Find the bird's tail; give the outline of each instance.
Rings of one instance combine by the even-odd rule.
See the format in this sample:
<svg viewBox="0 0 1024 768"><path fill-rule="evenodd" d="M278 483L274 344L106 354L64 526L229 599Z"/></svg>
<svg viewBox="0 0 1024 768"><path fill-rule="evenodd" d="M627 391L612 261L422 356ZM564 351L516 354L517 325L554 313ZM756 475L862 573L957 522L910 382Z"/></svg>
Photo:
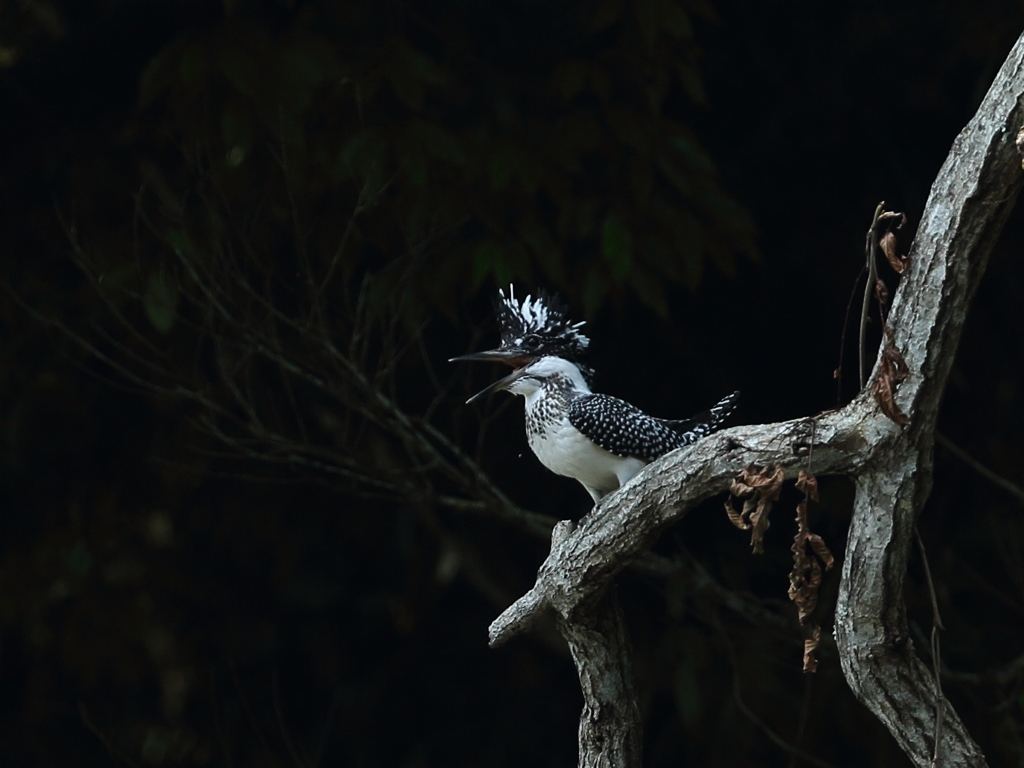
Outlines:
<svg viewBox="0 0 1024 768"><path fill-rule="evenodd" d="M665 424L673 430L688 437L687 442L691 442L714 432L721 428L730 415L735 411L739 400L740 392L736 391L723 398L711 408L688 419L678 420L664 420Z"/></svg>

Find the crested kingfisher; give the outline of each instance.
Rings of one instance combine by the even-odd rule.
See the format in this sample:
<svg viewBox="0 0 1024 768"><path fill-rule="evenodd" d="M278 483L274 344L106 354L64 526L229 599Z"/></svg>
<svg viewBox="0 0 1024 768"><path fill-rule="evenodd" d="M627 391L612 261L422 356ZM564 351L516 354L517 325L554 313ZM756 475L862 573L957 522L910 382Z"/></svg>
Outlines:
<svg viewBox="0 0 1024 768"><path fill-rule="evenodd" d="M734 410L740 393L731 393L706 412L685 420L661 420L618 398L590 391L590 369L579 360L590 341L580 332L583 322L573 323L567 319L567 310L556 297L544 294L517 302L511 289L508 298L501 291L496 305L502 343L497 349L466 355L452 360L497 360L511 365L515 370L466 401L470 403L498 390L507 390L525 398L526 428L529 445L542 464L554 472L578 480L596 502L624 484L649 463L716 430Z"/></svg>

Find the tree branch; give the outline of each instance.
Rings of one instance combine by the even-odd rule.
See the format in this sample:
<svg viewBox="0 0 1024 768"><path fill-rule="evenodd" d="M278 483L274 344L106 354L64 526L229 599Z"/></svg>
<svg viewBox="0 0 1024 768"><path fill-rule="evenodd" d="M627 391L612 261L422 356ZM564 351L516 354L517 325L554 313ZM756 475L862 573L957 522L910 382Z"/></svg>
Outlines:
<svg viewBox="0 0 1024 768"><path fill-rule="evenodd" d="M1024 120L1024 35L1010 53L976 115L956 140L933 186L890 317L883 352L900 355L910 371L895 393L898 408L912 417L905 430L884 415L867 387L849 406L814 419L815 473L851 475L856 492L835 623L842 668L854 693L883 722L916 765L984 765L984 759L948 702L937 702L933 677L916 655L908 636L903 584L915 522L930 491L936 418L968 307L1024 179L1015 138ZM645 553L660 533L703 500L728 489L734 477L749 464L782 466L788 478L795 475L807 449L811 419L783 423L732 428L661 458L604 500L573 529L569 520L559 524L534 587L490 625L490 643L495 647L528 628L543 609L554 609L562 632L571 643L587 702L581 724L580 765L640 766L640 753L623 748L634 708L631 686L621 684L630 662L606 663L610 650L627 653L612 587L615 575ZM619 690L616 715L603 721L604 738L593 737L592 690ZM944 713L940 745L932 745L936 712ZM588 676L602 675L604 688ZM871 380L880 376L877 361Z"/></svg>
<svg viewBox="0 0 1024 768"><path fill-rule="evenodd" d="M836 637L844 672L855 694L884 723L916 765L944 764L985 765L982 755L947 702L940 748L930 743L936 708L934 685L930 671L916 656L908 636L903 586L915 522L931 489L936 419L968 308L1024 180L1015 138L1024 120L1024 35L1016 43L977 112L956 140L932 187L910 255L910 264L889 316L895 343L911 373L898 392L905 412L912 414L912 424L889 445L876 446L874 461L855 478L856 494L836 614Z"/></svg>

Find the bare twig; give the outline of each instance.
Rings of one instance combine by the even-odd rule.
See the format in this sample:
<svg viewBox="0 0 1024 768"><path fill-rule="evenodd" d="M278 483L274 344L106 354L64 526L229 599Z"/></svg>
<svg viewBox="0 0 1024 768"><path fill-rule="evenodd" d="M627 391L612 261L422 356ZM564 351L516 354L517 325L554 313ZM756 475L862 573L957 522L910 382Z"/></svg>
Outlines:
<svg viewBox="0 0 1024 768"><path fill-rule="evenodd" d="M84 702L79 699L78 706L79 712L82 722L85 726L104 746L112 757L127 764L133 768L140 768L142 767L114 745L108 736L94 724L89 716Z"/></svg>
<svg viewBox="0 0 1024 768"><path fill-rule="evenodd" d="M919 530L915 527L915 535L921 555L933 613L933 621L930 640L930 649L932 657L935 694L935 722L933 740L934 745L932 759L932 766L939 766L941 743L945 706L945 700L942 693L941 680L941 673L940 633L944 628L939 610L938 603L926 550Z"/></svg>
<svg viewBox="0 0 1024 768"><path fill-rule="evenodd" d="M935 436L936 442L977 473L1014 497L1019 503L1024 504L1024 489L983 465L941 433L937 432Z"/></svg>
<svg viewBox="0 0 1024 768"><path fill-rule="evenodd" d="M728 634L716 617L715 624L720 637L729 657L732 681L733 699L741 713L757 727L766 737L794 759L798 759L821 768L838 768L832 764L800 749L798 745L792 744L780 736L763 721L754 711L749 708L742 697L737 661L734 649ZM802 728L802 724L798 729L798 740Z"/></svg>
<svg viewBox="0 0 1024 768"><path fill-rule="evenodd" d="M859 378L861 389L865 386L867 380L865 371L866 347L866 331L871 292L874 291L877 278L877 226L885 205L884 201L877 205L868 231L866 235L865 254L867 274L861 310L859 338Z"/></svg>

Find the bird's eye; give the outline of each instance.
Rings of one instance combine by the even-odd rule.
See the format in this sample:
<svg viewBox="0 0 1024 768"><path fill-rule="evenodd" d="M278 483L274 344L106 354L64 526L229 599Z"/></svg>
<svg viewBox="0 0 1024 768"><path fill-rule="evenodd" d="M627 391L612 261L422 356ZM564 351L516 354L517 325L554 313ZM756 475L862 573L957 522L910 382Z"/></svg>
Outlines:
<svg viewBox="0 0 1024 768"><path fill-rule="evenodd" d="M524 344L527 348L531 349L535 349L540 343L540 339L535 335L530 335L524 340Z"/></svg>

